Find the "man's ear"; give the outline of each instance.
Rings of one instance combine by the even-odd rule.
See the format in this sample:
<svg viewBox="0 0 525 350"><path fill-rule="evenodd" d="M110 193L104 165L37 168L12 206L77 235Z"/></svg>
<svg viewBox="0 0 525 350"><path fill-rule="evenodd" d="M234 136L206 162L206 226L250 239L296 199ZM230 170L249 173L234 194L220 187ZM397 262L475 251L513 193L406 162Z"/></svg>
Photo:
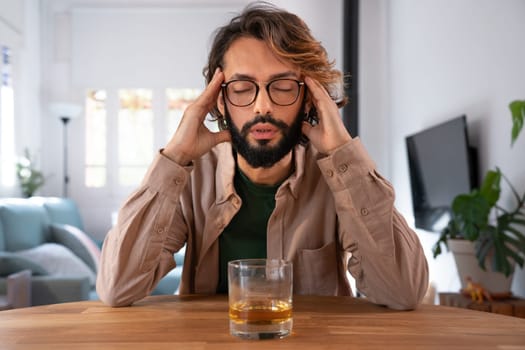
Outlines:
<svg viewBox="0 0 525 350"><path fill-rule="evenodd" d="M308 114L314 106L313 103L312 99L308 90L309 89L305 89L305 93L304 110L306 114Z"/></svg>
<svg viewBox="0 0 525 350"><path fill-rule="evenodd" d="M223 93L224 92L220 91L217 98L217 107L220 113L224 116L225 114L225 109L224 102Z"/></svg>

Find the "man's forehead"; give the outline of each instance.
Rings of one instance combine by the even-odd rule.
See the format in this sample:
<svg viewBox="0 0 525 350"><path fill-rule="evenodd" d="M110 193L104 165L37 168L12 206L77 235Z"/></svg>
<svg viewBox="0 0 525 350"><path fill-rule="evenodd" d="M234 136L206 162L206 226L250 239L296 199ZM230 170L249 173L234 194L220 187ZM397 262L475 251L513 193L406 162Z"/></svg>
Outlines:
<svg viewBox="0 0 525 350"><path fill-rule="evenodd" d="M291 79L299 79L301 75L297 72L293 71L283 71L285 72L274 73L276 74L271 74L264 80L268 81L278 79L290 78ZM228 78L231 80L235 79L242 80L257 80L257 77L255 75L237 72L235 72Z"/></svg>
<svg viewBox="0 0 525 350"><path fill-rule="evenodd" d="M265 41L250 37L242 37L235 40L226 51L223 60L223 71L227 79L246 79L263 81L264 80L270 80L280 78L292 78L299 79L301 76L300 69L291 63L278 56L270 46Z"/></svg>

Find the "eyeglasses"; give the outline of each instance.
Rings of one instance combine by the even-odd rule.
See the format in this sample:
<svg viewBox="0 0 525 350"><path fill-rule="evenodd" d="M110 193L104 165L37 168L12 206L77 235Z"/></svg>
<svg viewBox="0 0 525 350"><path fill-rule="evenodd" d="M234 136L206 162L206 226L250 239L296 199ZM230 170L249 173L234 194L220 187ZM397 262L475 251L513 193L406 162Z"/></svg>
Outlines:
<svg viewBox="0 0 525 350"><path fill-rule="evenodd" d="M265 87L271 101L275 104L281 106L288 106L294 104L297 100L299 96L301 88L306 83L293 79L276 79L267 83ZM233 80L221 85L226 97L231 104L238 107L244 107L253 103L256 99L258 95L260 87L256 82L249 80Z"/></svg>

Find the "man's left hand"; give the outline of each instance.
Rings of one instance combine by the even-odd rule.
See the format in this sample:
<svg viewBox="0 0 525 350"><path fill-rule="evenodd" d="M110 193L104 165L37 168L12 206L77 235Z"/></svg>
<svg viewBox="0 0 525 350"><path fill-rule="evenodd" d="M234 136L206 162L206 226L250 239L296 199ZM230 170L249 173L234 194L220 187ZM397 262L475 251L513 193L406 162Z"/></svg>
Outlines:
<svg viewBox="0 0 525 350"><path fill-rule="evenodd" d="M327 154L339 147L349 142L352 138L346 129L344 125L337 106L324 87L316 80L306 76L305 82L310 93L311 102L315 107L317 111L317 117L318 121L317 125L312 125L306 121L302 124L302 131L309 139L312 144L322 153Z"/></svg>

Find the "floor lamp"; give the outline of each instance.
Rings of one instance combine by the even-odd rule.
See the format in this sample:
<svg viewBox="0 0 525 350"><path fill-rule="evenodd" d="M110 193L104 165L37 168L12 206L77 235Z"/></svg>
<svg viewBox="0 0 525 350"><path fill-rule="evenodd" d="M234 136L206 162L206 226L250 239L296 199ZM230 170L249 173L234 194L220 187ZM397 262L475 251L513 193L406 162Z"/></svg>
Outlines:
<svg viewBox="0 0 525 350"><path fill-rule="evenodd" d="M51 105L52 114L60 119L63 125L63 197L68 197L68 185L70 180L68 170L68 129L67 131L68 124L71 119L77 118L82 110L82 107L79 105L67 103L55 103Z"/></svg>

